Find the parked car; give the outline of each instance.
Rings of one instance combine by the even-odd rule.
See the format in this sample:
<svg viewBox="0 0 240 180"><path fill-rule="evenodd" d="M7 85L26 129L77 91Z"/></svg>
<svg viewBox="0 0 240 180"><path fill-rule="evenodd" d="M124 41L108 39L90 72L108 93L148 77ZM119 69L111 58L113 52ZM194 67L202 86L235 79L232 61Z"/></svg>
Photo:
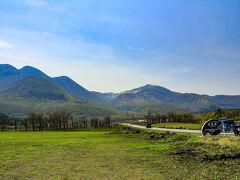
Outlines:
<svg viewBox="0 0 240 180"><path fill-rule="evenodd" d="M234 120L224 118L220 119L211 119L205 122L202 127L202 131L201 129L203 136L210 134L208 135L219 135L220 133L224 133L233 132L235 136L238 136L240 133L240 127L239 123L234 121Z"/></svg>
<svg viewBox="0 0 240 180"><path fill-rule="evenodd" d="M146 126L146 128L152 128L152 124L151 123L147 123Z"/></svg>

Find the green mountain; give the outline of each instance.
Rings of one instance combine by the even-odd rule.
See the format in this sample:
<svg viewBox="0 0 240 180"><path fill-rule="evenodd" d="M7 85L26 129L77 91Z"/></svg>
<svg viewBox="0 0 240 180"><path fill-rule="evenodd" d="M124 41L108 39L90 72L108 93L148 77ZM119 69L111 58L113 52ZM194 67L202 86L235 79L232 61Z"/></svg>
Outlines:
<svg viewBox="0 0 240 180"><path fill-rule="evenodd" d="M11 85L9 88L1 92L0 97L4 98L13 99L26 99L36 101L50 101L48 100L67 101L73 99L71 96L58 87L56 86L51 82L46 79L37 77L27 77L25 78L20 80Z"/></svg>
<svg viewBox="0 0 240 180"><path fill-rule="evenodd" d="M93 94L82 87L69 78L67 77L52 78L48 76L39 70L33 67L27 66L19 70L9 65L0 65L0 111L7 114L18 117L22 117L31 112L32 111L39 111L48 112L56 110L63 109L74 114L75 117L84 116L103 116L109 114L116 115L120 114L120 112L104 104L103 100L98 97L95 97Z"/></svg>

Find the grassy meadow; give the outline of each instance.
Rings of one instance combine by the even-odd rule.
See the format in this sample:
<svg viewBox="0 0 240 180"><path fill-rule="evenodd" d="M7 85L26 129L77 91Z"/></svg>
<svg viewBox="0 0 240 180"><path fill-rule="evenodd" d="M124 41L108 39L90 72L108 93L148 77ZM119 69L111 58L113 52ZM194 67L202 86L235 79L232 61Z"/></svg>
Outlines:
<svg viewBox="0 0 240 180"><path fill-rule="evenodd" d="M185 129L196 130L200 130L202 126L202 124L185 123L156 123L158 124L153 124L153 127L162 128L178 129Z"/></svg>
<svg viewBox="0 0 240 180"><path fill-rule="evenodd" d="M240 139L236 137L213 137L201 138L197 135L181 134L165 132L155 132L126 127L122 128L108 130L100 129L70 132L4 132L0 133L0 180L13 179L227 179L239 179L240 157L239 153L240 147Z"/></svg>

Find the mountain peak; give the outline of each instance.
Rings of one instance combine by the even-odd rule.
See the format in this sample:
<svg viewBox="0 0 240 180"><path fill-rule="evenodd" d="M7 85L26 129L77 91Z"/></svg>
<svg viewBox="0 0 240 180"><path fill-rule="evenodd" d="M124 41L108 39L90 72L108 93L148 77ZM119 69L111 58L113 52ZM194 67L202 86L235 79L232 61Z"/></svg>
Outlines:
<svg viewBox="0 0 240 180"><path fill-rule="evenodd" d="M0 71L7 70L5 69L12 70L18 70L16 68L11 65L7 64L0 64Z"/></svg>
<svg viewBox="0 0 240 180"><path fill-rule="evenodd" d="M20 71L40 71L40 70L34 67L30 66L25 66L21 68Z"/></svg>
<svg viewBox="0 0 240 180"><path fill-rule="evenodd" d="M157 92L165 93L169 93L173 92L168 89L160 86L148 84L147 85L139 87L140 88L137 88L123 92L124 93L131 93L135 94L145 92L154 92L152 91Z"/></svg>
<svg viewBox="0 0 240 180"><path fill-rule="evenodd" d="M162 86L149 84L147 84L144 86L141 87L150 88L159 88L168 89Z"/></svg>
<svg viewBox="0 0 240 180"><path fill-rule="evenodd" d="M1 91L5 89L14 82L19 79L19 75L18 70L14 67L8 64L0 64L0 91Z"/></svg>
<svg viewBox="0 0 240 180"><path fill-rule="evenodd" d="M164 88L164 87L156 85L148 84L144 85L146 86L139 87L142 88ZM165 87L165 89L166 89L166 88Z"/></svg>
<svg viewBox="0 0 240 180"><path fill-rule="evenodd" d="M32 76L39 77L47 79L51 78L44 73L38 69L34 67L30 66L25 66L19 70L20 76L23 78Z"/></svg>
<svg viewBox="0 0 240 180"><path fill-rule="evenodd" d="M57 79L67 81L74 81L72 79L67 76L61 76L57 77L54 77L54 79Z"/></svg>

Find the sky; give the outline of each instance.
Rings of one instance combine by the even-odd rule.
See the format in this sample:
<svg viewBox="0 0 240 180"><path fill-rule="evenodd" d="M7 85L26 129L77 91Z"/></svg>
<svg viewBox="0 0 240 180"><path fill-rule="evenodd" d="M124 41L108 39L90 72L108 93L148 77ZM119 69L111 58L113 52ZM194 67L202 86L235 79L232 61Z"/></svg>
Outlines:
<svg viewBox="0 0 240 180"><path fill-rule="evenodd" d="M130 0L11 0L0 0L0 64L10 64L18 68L29 65L40 69L52 77L65 75L70 77L88 90L104 92L120 92L148 84L152 84L162 86L178 92L185 92L214 95L219 94L240 95L240 0Z"/></svg>

